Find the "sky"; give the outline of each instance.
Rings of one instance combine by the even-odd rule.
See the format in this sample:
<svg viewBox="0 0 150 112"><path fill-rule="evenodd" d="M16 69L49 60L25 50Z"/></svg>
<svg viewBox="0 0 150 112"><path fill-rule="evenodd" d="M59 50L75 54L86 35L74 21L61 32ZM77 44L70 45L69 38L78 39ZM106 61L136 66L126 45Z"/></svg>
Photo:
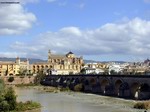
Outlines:
<svg viewBox="0 0 150 112"><path fill-rule="evenodd" d="M47 59L49 48L53 54L65 54L71 51L77 56L81 56L85 59L101 61L141 61L150 58L150 0L0 0L0 57L17 57L34 58Z"/></svg>

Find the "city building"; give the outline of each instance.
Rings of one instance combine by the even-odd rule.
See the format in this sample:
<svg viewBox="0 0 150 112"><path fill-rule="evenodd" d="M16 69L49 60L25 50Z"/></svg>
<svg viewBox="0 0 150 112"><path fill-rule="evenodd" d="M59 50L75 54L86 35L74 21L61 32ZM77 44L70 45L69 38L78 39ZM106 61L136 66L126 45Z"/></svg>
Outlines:
<svg viewBox="0 0 150 112"><path fill-rule="evenodd" d="M81 57L76 57L74 53L71 52L71 51L64 55L52 54L50 50L49 50L48 54L48 58L47 62L37 62L33 64L32 65L32 70L34 74L36 74L40 72L41 71L47 74L48 75L52 74L59 75L75 74L78 74L81 70L82 66L84 62L83 63L83 59L82 55Z"/></svg>
<svg viewBox="0 0 150 112"><path fill-rule="evenodd" d="M18 74L22 71L27 70L25 71L29 71L30 68L29 61L28 59L24 61L21 61L19 57L18 58L17 56L16 61L0 61L0 76L9 76Z"/></svg>
<svg viewBox="0 0 150 112"><path fill-rule="evenodd" d="M86 63L84 66L85 74L102 74L106 71L107 67L107 64L103 63Z"/></svg>

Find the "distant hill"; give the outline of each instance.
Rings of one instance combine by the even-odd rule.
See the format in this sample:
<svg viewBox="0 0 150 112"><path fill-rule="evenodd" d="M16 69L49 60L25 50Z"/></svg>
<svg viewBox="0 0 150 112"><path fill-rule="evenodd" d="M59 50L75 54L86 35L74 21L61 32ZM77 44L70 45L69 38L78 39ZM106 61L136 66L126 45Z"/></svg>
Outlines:
<svg viewBox="0 0 150 112"><path fill-rule="evenodd" d="M102 61L88 60L84 60L84 63L100 63L98 62L103 63L115 62L118 63L125 63L125 61ZM30 64L37 62L47 62L47 60L38 59L30 58L29 59ZM0 61L16 61L16 58L12 58L0 57ZM28 58L20 58L21 61L24 61Z"/></svg>
<svg viewBox="0 0 150 112"><path fill-rule="evenodd" d="M84 60L84 63L97 63L101 61L88 60Z"/></svg>

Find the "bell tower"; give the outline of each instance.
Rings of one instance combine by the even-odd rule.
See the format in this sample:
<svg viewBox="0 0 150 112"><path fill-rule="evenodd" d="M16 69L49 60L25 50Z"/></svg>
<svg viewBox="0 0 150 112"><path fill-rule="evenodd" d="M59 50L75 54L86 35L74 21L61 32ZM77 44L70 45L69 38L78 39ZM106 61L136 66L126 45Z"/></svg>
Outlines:
<svg viewBox="0 0 150 112"><path fill-rule="evenodd" d="M51 58L51 50L49 48L48 55L48 62L50 62Z"/></svg>

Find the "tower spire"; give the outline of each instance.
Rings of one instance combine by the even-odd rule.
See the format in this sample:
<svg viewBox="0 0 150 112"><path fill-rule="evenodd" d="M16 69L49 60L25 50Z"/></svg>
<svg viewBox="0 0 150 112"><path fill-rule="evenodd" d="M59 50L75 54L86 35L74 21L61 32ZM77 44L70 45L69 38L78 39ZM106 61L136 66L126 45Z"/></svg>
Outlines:
<svg viewBox="0 0 150 112"><path fill-rule="evenodd" d="M51 55L51 50L49 48L48 55L48 63L50 61Z"/></svg>

